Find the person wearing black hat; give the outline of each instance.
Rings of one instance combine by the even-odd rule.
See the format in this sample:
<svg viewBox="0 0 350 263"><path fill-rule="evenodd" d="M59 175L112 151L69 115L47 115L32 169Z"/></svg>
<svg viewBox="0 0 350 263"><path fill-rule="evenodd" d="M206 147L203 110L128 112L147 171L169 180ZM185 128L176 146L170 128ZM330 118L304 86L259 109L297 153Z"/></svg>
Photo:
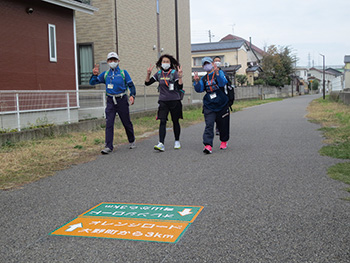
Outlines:
<svg viewBox="0 0 350 263"><path fill-rule="evenodd" d="M114 134L114 125L116 114L118 113L127 135L129 143L129 148L131 149L135 148L135 139L133 125L130 119L129 104L133 105L135 100L136 90L128 71L119 69L119 62L120 62L118 54L114 52L110 52L107 56L107 62L110 68L110 69L99 74L99 65L96 63L90 81L90 85L94 85L102 83L106 84L107 105L105 110L106 116L105 143L105 148L100 152L103 154L108 154L112 152L114 148L113 144ZM130 91L130 96L128 101L127 90L128 88Z"/></svg>

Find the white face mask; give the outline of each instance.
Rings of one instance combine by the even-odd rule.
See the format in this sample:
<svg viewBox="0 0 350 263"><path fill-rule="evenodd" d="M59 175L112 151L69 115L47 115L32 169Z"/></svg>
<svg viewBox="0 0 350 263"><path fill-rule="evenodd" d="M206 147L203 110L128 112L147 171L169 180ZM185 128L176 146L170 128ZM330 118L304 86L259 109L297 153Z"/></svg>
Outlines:
<svg viewBox="0 0 350 263"><path fill-rule="evenodd" d="M162 63L162 68L165 70L169 69L171 65L168 63Z"/></svg>
<svg viewBox="0 0 350 263"><path fill-rule="evenodd" d="M111 62L109 63L108 63L110 67L110 68L114 69L118 66L118 62Z"/></svg>
<svg viewBox="0 0 350 263"><path fill-rule="evenodd" d="M219 67L221 66L221 62L217 61L218 62L214 62L218 68Z"/></svg>

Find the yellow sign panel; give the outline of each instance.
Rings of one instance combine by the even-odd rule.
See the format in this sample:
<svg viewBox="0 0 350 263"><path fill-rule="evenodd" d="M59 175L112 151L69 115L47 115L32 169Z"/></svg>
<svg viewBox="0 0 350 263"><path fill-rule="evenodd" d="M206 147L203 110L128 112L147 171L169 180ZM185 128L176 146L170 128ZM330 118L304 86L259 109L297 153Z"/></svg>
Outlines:
<svg viewBox="0 0 350 263"><path fill-rule="evenodd" d="M175 243L190 223L178 222L165 222L157 221L129 220L111 219L93 218L79 217L50 234L52 235L61 235L90 237L101 238L111 238L146 241L165 242Z"/></svg>

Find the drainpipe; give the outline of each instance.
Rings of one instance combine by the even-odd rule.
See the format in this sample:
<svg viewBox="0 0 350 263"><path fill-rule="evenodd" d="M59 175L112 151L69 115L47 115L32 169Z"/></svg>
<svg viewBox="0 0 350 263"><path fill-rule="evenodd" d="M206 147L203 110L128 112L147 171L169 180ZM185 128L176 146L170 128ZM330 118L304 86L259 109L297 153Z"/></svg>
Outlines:
<svg viewBox="0 0 350 263"><path fill-rule="evenodd" d="M118 47L118 30L117 15L117 0L114 0L115 21L115 25L116 41L115 45L116 47L116 52L119 56Z"/></svg>
<svg viewBox="0 0 350 263"><path fill-rule="evenodd" d="M179 47L178 26L178 2L179 1L175 0L175 27L176 43L176 58L179 63Z"/></svg>
<svg viewBox="0 0 350 263"><path fill-rule="evenodd" d="M157 45L158 53L158 57L159 59L161 55L160 40L160 21L159 14L160 16L159 11L159 0L157 0Z"/></svg>

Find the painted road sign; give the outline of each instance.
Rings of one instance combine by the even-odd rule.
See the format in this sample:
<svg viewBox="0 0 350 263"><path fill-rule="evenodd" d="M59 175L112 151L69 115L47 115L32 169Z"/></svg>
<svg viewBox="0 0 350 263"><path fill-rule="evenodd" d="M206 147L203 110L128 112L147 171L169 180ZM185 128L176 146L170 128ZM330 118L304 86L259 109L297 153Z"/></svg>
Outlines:
<svg viewBox="0 0 350 263"><path fill-rule="evenodd" d="M203 207L201 206L188 206L166 205L140 204L118 203L102 203L84 213L82 216L91 217L100 217L123 218L142 219L151 220L174 221L193 222Z"/></svg>
<svg viewBox="0 0 350 263"><path fill-rule="evenodd" d="M134 240L160 242L176 243L185 231L198 215L203 208L202 206L185 206L163 205L137 204L123 203L101 203L81 215L72 221L52 232L51 235L79 236L101 238L110 238Z"/></svg>
<svg viewBox="0 0 350 263"><path fill-rule="evenodd" d="M166 222L133 220L107 219L80 217L79 217L50 234L52 235L56 235L79 236L101 238L110 238L134 240L147 241L164 242L175 243L190 224L182 222Z"/></svg>

